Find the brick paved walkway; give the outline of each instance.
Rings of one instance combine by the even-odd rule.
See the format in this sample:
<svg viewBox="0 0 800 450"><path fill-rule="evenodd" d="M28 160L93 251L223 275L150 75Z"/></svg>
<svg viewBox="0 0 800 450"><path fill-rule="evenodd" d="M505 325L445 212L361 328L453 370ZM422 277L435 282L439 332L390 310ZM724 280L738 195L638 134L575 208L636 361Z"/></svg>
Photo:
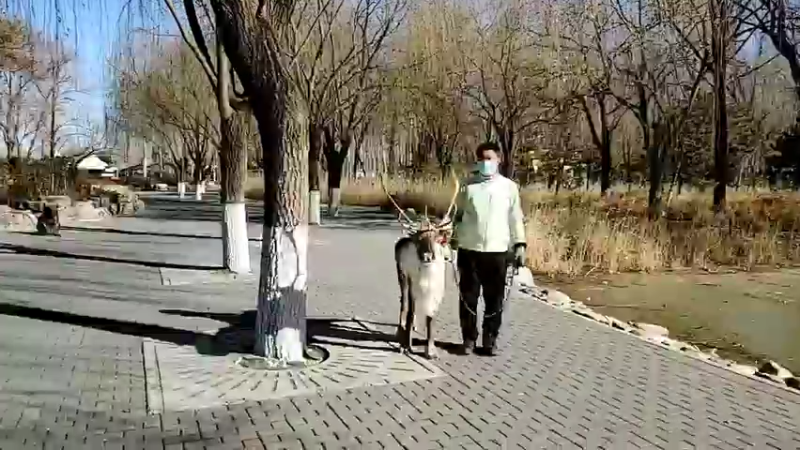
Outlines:
<svg viewBox="0 0 800 450"><path fill-rule="evenodd" d="M494 359L454 356L444 352L437 364L450 375L425 381L177 413L147 414L142 348L143 336L173 340L183 330L202 330L219 327L219 321L162 314L159 310L175 308L234 313L253 307L256 287L250 281L231 285L161 286L157 268L118 262L68 259L3 252L0 261L0 449L44 448L107 449L370 448L513 448L530 449L605 448L800 449L800 395L687 357L517 295L511 299L503 339L506 352ZM390 247L399 232L376 214L363 211L313 231L309 314L347 318L356 315L377 324L396 322L397 298ZM0 242L110 258L216 265L220 245L217 240L67 231L62 240L1 233ZM452 296L442 308L440 340L457 342L457 300ZM173 212L172 219L190 219L191 211ZM139 222L137 230L157 228L153 222ZM152 326L135 328L130 321Z"/></svg>

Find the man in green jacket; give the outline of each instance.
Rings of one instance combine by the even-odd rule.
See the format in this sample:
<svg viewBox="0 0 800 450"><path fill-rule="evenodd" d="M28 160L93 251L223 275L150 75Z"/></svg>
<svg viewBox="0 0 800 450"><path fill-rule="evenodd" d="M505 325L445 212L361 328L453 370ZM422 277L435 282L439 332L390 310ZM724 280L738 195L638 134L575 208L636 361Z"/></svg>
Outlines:
<svg viewBox="0 0 800 450"><path fill-rule="evenodd" d="M457 261L461 302L459 312L463 341L462 354L473 353L479 333L477 312L478 300L482 292L485 306L482 328L484 352L493 356L497 350L497 339L501 326L507 274L510 252L517 267L524 265L526 248L525 232L518 184L499 174L500 150L496 143L487 142L478 146L476 152L477 162L475 174L462 186L457 199L457 214L454 221L453 249L458 248Z"/></svg>

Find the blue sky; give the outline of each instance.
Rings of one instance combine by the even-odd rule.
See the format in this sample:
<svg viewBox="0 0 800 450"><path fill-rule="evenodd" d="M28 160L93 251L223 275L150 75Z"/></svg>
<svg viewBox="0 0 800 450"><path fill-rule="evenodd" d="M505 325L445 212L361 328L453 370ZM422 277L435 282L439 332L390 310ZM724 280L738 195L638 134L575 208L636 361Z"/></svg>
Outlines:
<svg viewBox="0 0 800 450"><path fill-rule="evenodd" d="M76 58L74 66L76 87L81 91L75 97L75 102L72 106L73 112L83 119L88 119L99 125L103 123L105 107L105 99L109 85L109 58L114 56L120 38L129 28L129 20L134 20L138 25L145 21L151 28L154 24L152 18L141 19L141 4L153 4L156 0L18 0L20 14L26 17L35 29L44 31L53 37L58 28L66 46L75 53ZM61 22L55 20L60 9Z"/></svg>

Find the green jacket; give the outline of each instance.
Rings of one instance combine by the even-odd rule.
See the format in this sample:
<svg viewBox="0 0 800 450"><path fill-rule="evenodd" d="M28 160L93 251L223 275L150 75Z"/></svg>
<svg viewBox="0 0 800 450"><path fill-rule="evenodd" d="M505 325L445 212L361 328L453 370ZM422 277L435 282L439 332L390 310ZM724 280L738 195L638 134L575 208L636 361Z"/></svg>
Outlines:
<svg viewBox="0 0 800 450"><path fill-rule="evenodd" d="M507 252L516 244L526 243L519 188L515 182L498 174L489 179L483 179L477 176L473 176L463 184L457 198L457 211L454 223L454 236L457 242L458 248L480 252Z"/></svg>

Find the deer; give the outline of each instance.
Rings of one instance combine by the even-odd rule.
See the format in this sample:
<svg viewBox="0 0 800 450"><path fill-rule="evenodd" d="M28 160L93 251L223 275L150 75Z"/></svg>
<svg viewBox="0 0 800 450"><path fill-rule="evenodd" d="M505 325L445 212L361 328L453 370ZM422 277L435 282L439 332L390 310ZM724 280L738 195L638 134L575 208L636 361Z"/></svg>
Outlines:
<svg viewBox="0 0 800 450"><path fill-rule="evenodd" d="M437 355L434 338L435 316L445 294L446 277L448 261L446 257L449 252L449 241L453 230L451 217L460 187L458 180L454 177L455 188L445 216L440 220L431 220L427 213L427 206L421 220L415 222L402 210L386 188L382 177L381 179L384 190L390 201L399 213L398 220L407 235L397 241L394 248L394 255L398 282L400 289L400 312L397 331L397 336L402 354L411 353L416 317L424 317L426 326L426 345L424 356L428 359L436 359Z"/></svg>

